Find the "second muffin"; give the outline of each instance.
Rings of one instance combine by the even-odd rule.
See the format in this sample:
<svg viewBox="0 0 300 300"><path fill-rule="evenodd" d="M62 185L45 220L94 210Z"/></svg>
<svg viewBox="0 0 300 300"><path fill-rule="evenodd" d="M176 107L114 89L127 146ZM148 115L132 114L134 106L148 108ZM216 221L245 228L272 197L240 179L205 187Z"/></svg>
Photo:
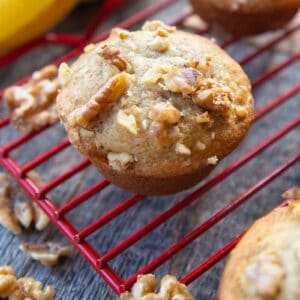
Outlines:
<svg viewBox="0 0 300 300"><path fill-rule="evenodd" d="M214 43L196 35L177 30L158 21L146 22L141 31L131 32L121 29L114 29L108 39L96 45L89 45L71 68L64 64L60 66L59 75L62 86L62 90L57 99L57 108L59 116L67 131L70 141L81 153L85 154L110 181L128 190L142 194L164 194L173 193L192 186L209 173L217 163L237 146L248 130L253 114L253 101L249 81L239 65Z"/></svg>

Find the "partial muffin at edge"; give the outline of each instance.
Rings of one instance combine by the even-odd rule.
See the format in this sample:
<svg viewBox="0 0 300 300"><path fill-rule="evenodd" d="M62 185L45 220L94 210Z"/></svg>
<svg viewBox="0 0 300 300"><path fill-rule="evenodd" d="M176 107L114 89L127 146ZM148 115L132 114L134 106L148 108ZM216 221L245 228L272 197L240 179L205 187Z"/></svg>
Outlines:
<svg viewBox="0 0 300 300"><path fill-rule="evenodd" d="M183 32L157 21L145 23L143 30L132 32L121 29L114 29L108 39L96 45L89 45L71 68L64 64L59 68L59 77L63 87L57 99L57 108L59 116L66 129L70 141L78 150L89 158L110 181L126 189L143 194L168 194L190 187L209 173L212 168L238 145L247 132L253 116L253 101L249 81L239 65L213 42L194 34Z"/></svg>
<svg viewBox="0 0 300 300"><path fill-rule="evenodd" d="M287 206L278 208L254 223L231 253L222 276L219 295L220 300L277 300L281 299L298 300L300 296L300 191L298 187L298 199L290 199Z"/></svg>
<svg viewBox="0 0 300 300"><path fill-rule="evenodd" d="M209 23L218 25L224 30L234 35L239 36L258 34L264 32L283 28L286 24L290 22L300 7L300 0L280 0L276 1L270 0L263 1L257 0L227 0L223 1L215 0L190 0L195 12L200 15L203 19Z"/></svg>

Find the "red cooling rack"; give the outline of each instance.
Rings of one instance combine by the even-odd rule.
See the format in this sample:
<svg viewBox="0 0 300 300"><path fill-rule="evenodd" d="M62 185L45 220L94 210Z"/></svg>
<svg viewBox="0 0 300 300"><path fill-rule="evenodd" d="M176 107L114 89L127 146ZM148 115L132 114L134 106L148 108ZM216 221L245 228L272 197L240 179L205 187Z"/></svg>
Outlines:
<svg viewBox="0 0 300 300"><path fill-rule="evenodd" d="M151 272L209 229L264 187L289 168L299 162L300 152L296 153L270 173L201 224L195 229L144 266L136 273L124 280L107 264L139 240L193 202L198 200L204 194L284 136L299 127L300 121L300 116L298 116L241 157L231 165L222 170L213 178L191 194L181 200L105 253L101 254L86 241L87 237L143 199L141 195L135 195L120 204L80 231L76 230L71 222L67 221L64 216L110 184L106 179L102 180L79 195L70 200L61 207L56 207L47 197L47 193L91 164L87 159L82 161L39 188L26 176L29 171L49 160L71 144L66 139L24 165L20 165L9 156L11 152L38 135L45 129L22 136L5 145L0 145L0 163L12 176L28 194L47 214L55 225L108 284L118 295L131 287L135 281L138 274ZM55 43L73 46L73 50L53 62L56 64L73 58L79 54L90 39L95 31L109 15L124 0L109 0L102 6L95 19L81 37L62 34L49 33L26 45L0 59L0 66L4 66L12 62L17 58L37 47L50 43ZM223 258L236 244L242 235L240 235L227 244L182 278L181 282L189 284ZM165 0L157 3L141 11L117 25L124 28L129 28L141 22L177 1L175 0ZM300 29L300 24L283 32L272 40L267 42L242 59L239 63L243 66L252 62L255 58L271 49L278 43ZM259 120L276 108L298 94L300 90L300 82L292 88L271 101L255 113L255 121ZM252 82L253 89L263 85L287 67L299 61L300 57L300 52L290 57ZM240 41L234 37L221 44L224 49ZM189 14L187 12L171 23L180 26ZM10 123L9 117L0 120L0 130L4 130ZM101 40L108 36L108 31L91 40L95 42ZM14 84L22 84L29 78L25 78ZM4 91L0 91L1 98ZM208 32L209 28L203 31Z"/></svg>

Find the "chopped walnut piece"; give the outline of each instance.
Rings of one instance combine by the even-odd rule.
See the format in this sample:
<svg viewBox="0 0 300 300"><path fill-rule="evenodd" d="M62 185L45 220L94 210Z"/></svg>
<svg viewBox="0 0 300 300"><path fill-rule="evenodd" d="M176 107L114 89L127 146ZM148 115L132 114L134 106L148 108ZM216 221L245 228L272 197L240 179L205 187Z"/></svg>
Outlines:
<svg viewBox="0 0 300 300"><path fill-rule="evenodd" d="M62 86L66 86L69 82L70 81L73 74L73 73L72 69L68 66L68 64L64 62L65 63L60 64L58 72L58 78L61 85Z"/></svg>
<svg viewBox="0 0 300 300"><path fill-rule="evenodd" d="M108 161L109 165L113 170L120 171L126 168L131 164L134 162L134 158L131 154L124 152L119 153L109 152L107 156Z"/></svg>
<svg viewBox="0 0 300 300"><path fill-rule="evenodd" d="M252 259L246 266L242 275L240 279L240 284L244 291L248 295L257 296L263 299L275 299L279 294L284 280L285 274L281 261L280 257L275 253L264 253Z"/></svg>
<svg viewBox="0 0 300 300"><path fill-rule="evenodd" d="M96 49L96 45L92 43L90 44L89 44L84 47L84 51L85 53L89 53Z"/></svg>
<svg viewBox="0 0 300 300"><path fill-rule="evenodd" d="M198 31L207 29L207 25L198 15L194 14L184 19L183 24L184 26L189 28L191 29L198 30Z"/></svg>
<svg viewBox="0 0 300 300"><path fill-rule="evenodd" d="M244 119L247 115L247 111L245 107L239 106L235 106L234 108L236 116L241 119Z"/></svg>
<svg viewBox="0 0 300 300"><path fill-rule="evenodd" d="M125 40L130 36L130 32L128 30L120 28L116 28L112 29L112 35L117 35L121 40Z"/></svg>
<svg viewBox="0 0 300 300"><path fill-rule="evenodd" d="M14 214L12 205L10 197L10 187L9 182L7 177L4 173L0 173L0 224L7 228L7 229L15 234L19 234L21 232L21 228Z"/></svg>
<svg viewBox="0 0 300 300"><path fill-rule="evenodd" d="M7 266L0 266L0 298L6 298L10 296L13 292L15 289L17 285L17 280L14 271L11 267Z"/></svg>
<svg viewBox="0 0 300 300"><path fill-rule="evenodd" d="M29 299L36 300L53 300L54 298L55 291L54 287L50 286L48 286L44 288L41 282L37 281L30 277L22 277L17 280L17 289L15 289L13 293L10 295L9 299L13 300L17 299L19 300L23 299L25 300Z"/></svg>
<svg viewBox="0 0 300 300"><path fill-rule="evenodd" d="M160 36L156 36L148 45L150 49L155 51L163 53L169 50L170 46L169 42L164 38Z"/></svg>
<svg viewBox="0 0 300 300"><path fill-rule="evenodd" d="M150 124L149 131L150 140L152 144L155 148L160 149L166 146L170 145L170 144L172 140L170 136L168 131L168 127L163 123L154 121Z"/></svg>
<svg viewBox="0 0 300 300"><path fill-rule="evenodd" d="M181 283L173 276L167 275L162 278L159 292L156 292L157 285L155 276L151 274L138 276L136 283L132 286L132 291L121 294L120 299L123 300L185 300L193 300L192 296L185 285Z"/></svg>
<svg viewBox="0 0 300 300"><path fill-rule="evenodd" d="M40 231L44 229L49 223L50 221L48 217L42 210L35 202L32 202L33 214L34 217L33 218L35 224L35 228ZM38 173L34 171L30 171L27 175L38 187L40 187L44 185L44 183Z"/></svg>
<svg viewBox="0 0 300 300"><path fill-rule="evenodd" d="M146 84L153 85L155 84L162 79L162 78L164 71L161 67L162 66L154 65L145 72L141 80L142 80L142 82Z"/></svg>
<svg viewBox="0 0 300 300"><path fill-rule="evenodd" d="M175 32L176 28L177 27L171 26L169 26L160 21L148 21L143 25L142 30L147 31L156 31L160 29L163 29L170 33L171 33Z"/></svg>
<svg viewBox="0 0 300 300"><path fill-rule="evenodd" d="M283 193L282 196L284 199L291 200L300 200L300 187L293 187Z"/></svg>
<svg viewBox="0 0 300 300"><path fill-rule="evenodd" d="M129 63L125 58L121 56L120 51L120 50L113 46L104 45L97 53L110 63L117 67L120 71L125 71L123 70L132 71L132 68Z"/></svg>
<svg viewBox="0 0 300 300"><path fill-rule="evenodd" d="M40 70L39 71L35 71L32 75L32 79L35 81L40 81L46 79L47 79L51 80L56 78L57 74L57 67L54 65L50 65L46 66Z"/></svg>
<svg viewBox="0 0 300 300"><path fill-rule="evenodd" d="M211 122L211 119L208 112L205 112L201 114L196 116L196 122L199 123L207 123Z"/></svg>
<svg viewBox="0 0 300 300"><path fill-rule="evenodd" d="M180 154L185 155L189 155L187 156L191 155L191 151L188 147L181 143L176 143L175 147L175 151Z"/></svg>
<svg viewBox="0 0 300 300"><path fill-rule="evenodd" d="M54 300L54 294L55 290L52 286L48 286L44 289L41 282L37 281L30 277L24 277L17 279L14 271L11 267L7 266L0 266L0 298L7 298L10 300Z"/></svg>
<svg viewBox="0 0 300 300"><path fill-rule="evenodd" d="M16 217L22 226L26 228L29 228L34 218L34 216L31 203L26 199L22 199L18 198L14 201L14 213Z"/></svg>
<svg viewBox="0 0 300 300"><path fill-rule="evenodd" d="M139 134L138 133L138 128L135 116L131 114L127 114L122 110L120 110L117 114L116 118L119 125L125 128L131 133L135 135Z"/></svg>
<svg viewBox="0 0 300 300"><path fill-rule="evenodd" d="M131 80L131 76L129 74L122 72L110 78L101 88L96 94L92 96L90 100L87 103L73 111L68 121L73 125L77 124L83 127L87 127L97 116L100 113L105 109L110 108L113 104L117 102L122 98L129 86Z"/></svg>
<svg viewBox="0 0 300 300"><path fill-rule="evenodd" d="M196 149L201 150L201 151L206 149L206 146L203 142L199 141L196 143Z"/></svg>
<svg viewBox="0 0 300 300"><path fill-rule="evenodd" d="M217 156L211 156L213 157L209 157L207 160L207 163L210 165L216 165L218 163L218 159Z"/></svg>
<svg viewBox="0 0 300 300"><path fill-rule="evenodd" d="M56 122L58 119L55 106L56 97L60 88L60 84L56 77L57 75L57 67L53 65L50 65L38 71L34 72L29 82L21 86L14 86L7 89L4 94L7 108L11 111L11 116L12 124L19 130L23 132L27 132L40 129L46 125Z"/></svg>
<svg viewBox="0 0 300 300"><path fill-rule="evenodd" d="M167 74L163 76L164 83L163 83L166 89L172 92L178 93L182 93L183 95L187 95L193 93L199 83L200 76L200 72L195 69L191 68L186 68L176 69L172 68Z"/></svg>
<svg viewBox="0 0 300 300"><path fill-rule="evenodd" d="M300 220L300 188L298 187L293 187L283 193L282 196L284 199L288 200L289 205L289 209L290 209L294 217L295 217Z"/></svg>
<svg viewBox="0 0 300 300"><path fill-rule="evenodd" d="M156 33L157 36L164 37L168 37L169 35L168 31L167 31L164 29L158 29Z"/></svg>
<svg viewBox="0 0 300 300"><path fill-rule="evenodd" d="M37 260L42 264L46 266L51 266L57 264L59 259L62 257L66 257L71 255L72 253L72 248L68 246L63 246L57 243L53 243L49 242L49 243L37 245L26 243L21 244L20 249L24 252L32 257L32 259Z"/></svg>
<svg viewBox="0 0 300 300"><path fill-rule="evenodd" d="M159 102L150 108L149 115L150 119L160 122L170 124L175 124L179 122L181 116L180 115L180 111L169 102Z"/></svg>
<svg viewBox="0 0 300 300"><path fill-rule="evenodd" d="M193 94L193 100L195 104L201 108L202 108L209 111L221 114L226 114L230 108L231 107L231 103L227 95L222 92L218 93L212 89L208 89L206 90L202 90L198 91L194 96Z"/></svg>

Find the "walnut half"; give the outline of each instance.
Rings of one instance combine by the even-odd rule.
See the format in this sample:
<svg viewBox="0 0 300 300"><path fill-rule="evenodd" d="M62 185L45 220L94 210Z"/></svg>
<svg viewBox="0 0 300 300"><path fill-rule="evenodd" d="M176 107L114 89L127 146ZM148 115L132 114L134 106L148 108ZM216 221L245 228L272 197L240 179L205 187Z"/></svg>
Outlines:
<svg viewBox="0 0 300 300"><path fill-rule="evenodd" d="M68 246L63 246L57 243L53 243L49 242L49 243L37 245L27 243L23 243L20 247L21 250L32 257L32 259L37 260L42 264L45 266L51 266L57 264L58 260L62 257L66 257L71 255L72 253L72 248Z"/></svg>
<svg viewBox="0 0 300 300"><path fill-rule="evenodd" d="M186 286L178 281L175 276L167 275L162 278L159 292L156 292L157 285L155 276L151 274L144 275L138 276L137 282L133 286L131 292L126 292L121 295L120 299L123 300L173 300L177 299L184 300L192 300L193 298L191 294L188 290Z"/></svg>
<svg viewBox="0 0 300 300"><path fill-rule="evenodd" d="M10 191L10 187L9 182L7 177L5 173L0 173L0 224L2 225L15 234L19 234L21 232L21 228L14 214L12 204L11 206Z"/></svg>
<svg viewBox="0 0 300 300"><path fill-rule="evenodd" d="M12 124L19 130L26 133L32 130L37 130L43 128L45 125L52 124L58 120L58 118L55 107L56 97L60 88L60 84L57 78L57 67L54 65L49 65L40 70L33 73L29 82L21 86L13 86L5 90L4 97L7 107L11 112L11 116Z"/></svg>
<svg viewBox="0 0 300 300"><path fill-rule="evenodd" d="M71 125L78 125L83 127L87 127L98 115L100 113L111 106L122 98L129 86L131 80L131 76L127 73L123 72L118 74L117 74L109 79L96 94L92 96L88 102L82 106L74 110L71 114L69 121Z"/></svg>
<svg viewBox="0 0 300 300"><path fill-rule="evenodd" d="M53 300L55 291L52 286L48 286L44 288L41 282L37 281L30 277L22 277L17 279L14 271L11 267L7 266L0 266L0 298L7 298L10 300Z"/></svg>

